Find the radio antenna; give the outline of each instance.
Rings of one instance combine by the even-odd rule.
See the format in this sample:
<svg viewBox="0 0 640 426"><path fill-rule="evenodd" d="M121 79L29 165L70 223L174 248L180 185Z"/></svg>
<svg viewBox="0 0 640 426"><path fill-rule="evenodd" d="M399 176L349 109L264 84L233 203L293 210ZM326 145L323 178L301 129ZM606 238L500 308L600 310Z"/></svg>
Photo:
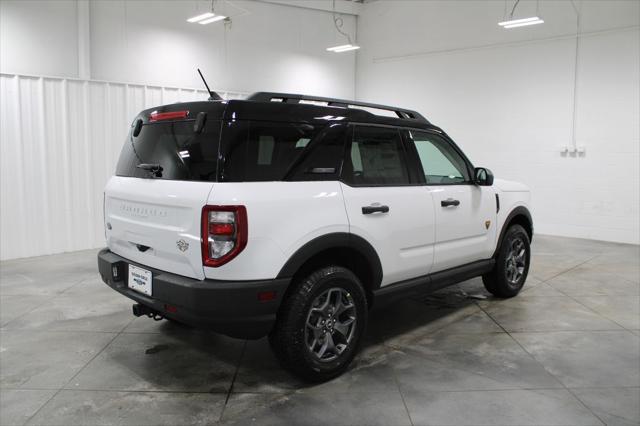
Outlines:
<svg viewBox="0 0 640 426"><path fill-rule="evenodd" d="M219 100L223 100L223 99L220 95L213 91L211 91L200 69L198 68L197 70L209 94L209 96L208 100L211 101Z"/></svg>

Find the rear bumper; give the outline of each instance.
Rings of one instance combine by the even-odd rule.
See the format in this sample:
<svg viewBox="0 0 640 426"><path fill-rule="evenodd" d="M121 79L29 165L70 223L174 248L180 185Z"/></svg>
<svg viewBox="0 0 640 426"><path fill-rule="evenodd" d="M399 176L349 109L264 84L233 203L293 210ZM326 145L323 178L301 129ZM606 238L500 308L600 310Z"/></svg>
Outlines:
<svg viewBox="0 0 640 426"><path fill-rule="evenodd" d="M290 281L290 278L255 281L237 281L197 280L161 271L130 261L115 254L107 249L102 249L98 255L98 268L103 281L112 288L127 297L158 312L164 316L195 327L213 330L233 337L255 339L267 335L273 327L278 309L285 291ZM127 288L128 264L132 264L151 271L153 283L153 296L148 296ZM275 299L267 301L259 301L258 293L275 291ZM117 270L117 278L113 273L114 266ZM165 305L171 305L169 313Z"/></svg>

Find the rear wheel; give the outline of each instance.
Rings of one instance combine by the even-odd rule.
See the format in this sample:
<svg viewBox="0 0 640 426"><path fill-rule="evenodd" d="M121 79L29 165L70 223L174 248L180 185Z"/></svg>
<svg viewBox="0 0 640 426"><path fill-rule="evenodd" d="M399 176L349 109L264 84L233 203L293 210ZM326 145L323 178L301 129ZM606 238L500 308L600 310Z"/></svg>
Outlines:
<svg viewBox="0 0 640 426"><path fill-rule="evenodd" d="M499 250L494 268L490 273L486 274L482 277L485 287L488 291L497 297L508 298L517 295L525 283L528 273L530 261L530 246L529 237L525 229L519 225L512 225L507 230L505 234Z"/></svg>
<svg viewBox="0 0 640 426"><path fill-rule="evenodd" d="M296 375L308 381L319 382L334 378L346 370L356 353L366 326L367 318L367 303L364 291L357 277L350 270L337 266L330 266L318 270L296 283L282 305L274 329L268 338L282 366Z"/></svg>

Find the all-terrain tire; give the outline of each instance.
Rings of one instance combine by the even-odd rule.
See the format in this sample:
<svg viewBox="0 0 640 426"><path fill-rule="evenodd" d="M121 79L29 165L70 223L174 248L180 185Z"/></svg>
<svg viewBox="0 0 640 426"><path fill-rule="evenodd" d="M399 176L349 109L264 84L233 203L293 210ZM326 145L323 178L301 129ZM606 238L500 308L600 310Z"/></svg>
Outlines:
<svg viewBox="0 0 640 426"><path fill-rule="evenodd" d="M368 308L365 292L357 276L347 269L339 266L326 266L293 283L279 310L275 326L269 337L269 341L282 367L306 381L315 382L323 382L338 376L346 370L356 354L366 328ZM349 330L349 340L345 342L341 353L335 355L335 359L322 359L308 346L314 341L315 331L307 325L313 317L319 315L318 301L324 297L335 300L340 297L341 306L351 306L340 315L349 315L348 320L342 319L346 324L353 315L355 319ZM319 342L326 341L326 333L338 333L334 328L320 336ZM321 319L326 317L317 317L317 325ZM343 338L341 333L336 339Z"/></svg>
<svg viewBox="0 0 640 426"><path fill-rule="evenodd" d="M510 226L507 230L500 245L496 258L496 262L493 270L482 277L484 285L487 291L497 297L504 298L509 298L517 295L525 283L528 273L530 262L530 244L529 237L526 231L522 226L516 224Z"/></svg>

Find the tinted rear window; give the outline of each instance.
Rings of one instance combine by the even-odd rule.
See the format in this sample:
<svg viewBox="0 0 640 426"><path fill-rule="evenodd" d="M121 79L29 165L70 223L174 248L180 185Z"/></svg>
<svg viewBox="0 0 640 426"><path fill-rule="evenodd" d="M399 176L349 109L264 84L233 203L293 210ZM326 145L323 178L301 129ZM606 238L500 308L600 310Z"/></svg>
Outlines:
<svg viewBox="0 0 640 426"><path fill-rule="evenodd" d="M220 181L229 182L294 180L338 180L344 143L344 126L316 126L304 123L265 122L259 121L233 121L225 124L223 132L223 142L221 150Z"/></svg>
<svg viewBox="0 0 640 426"><path fill-rule="evenodd" d="M207 120L205 127L201 133L195 134L194 129L194 120L183 120L185 121L163 122L145 124L137 137L132 137L132 128L123 147L116 169L116 175L120 176L148 178L152 175L147 171L139 169L137 165L142 163L153 164L158 164L163 168L161 177L155 177L160 179L179 180L216 181L217 162L221 122L217 120Z"/></svg>

